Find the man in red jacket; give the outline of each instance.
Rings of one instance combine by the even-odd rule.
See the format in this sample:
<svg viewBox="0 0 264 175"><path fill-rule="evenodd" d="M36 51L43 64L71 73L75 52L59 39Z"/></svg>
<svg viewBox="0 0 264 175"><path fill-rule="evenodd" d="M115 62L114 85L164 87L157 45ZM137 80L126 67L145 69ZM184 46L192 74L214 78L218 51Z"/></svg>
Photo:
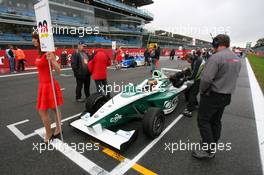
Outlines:
<svg viewBox="0 0 264 175"><path fill-rule="evenodd" d="M88 66L89 70L92 75L92 79L95 81L97 92L98 92L102 93L106 91L107 83L107 67L111 65L111 60L109 56L107 56L103 49L96 49L94 57L90 62L89 60ZM104 94L108 96L111 94Z"/></svg>

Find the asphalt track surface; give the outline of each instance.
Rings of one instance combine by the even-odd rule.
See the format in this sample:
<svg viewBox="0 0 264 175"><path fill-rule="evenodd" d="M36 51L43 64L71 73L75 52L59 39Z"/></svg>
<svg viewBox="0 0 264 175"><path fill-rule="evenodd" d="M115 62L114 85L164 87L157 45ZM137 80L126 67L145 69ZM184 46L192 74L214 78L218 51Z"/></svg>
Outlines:
<svg viewBox="0 0 264 175"><path fill-rule="evenodd" d="M166 149L166 145L182 142L188 143L193 142L199 142L200 137L197 126L197 113L194 114L192 118L182 118L148 151L135 163L146 169L139 171L137 170L141 168L129 169L125 174L131 175L144 173L147 174L153 173L167 175L187 174L204 175L220 175L224 174L233 175L258 175L262 174L255 120L251 97L250 88L245 61L243 60L243 64L239 79L238 79L236 91L232 98L232 104L226 108L223 117L223 125L221 142L226 143L230 142L233 148L229 151L217 152L214 159L207 161L200 161L191 157L191 151L176 151L172 152ZM36 174L40 175L45 174L88 174L88 173L58 151L45 151L41 153L33 149L33 143L41 142L41 137L35 135L21 141L6 126L26 119L30 120L15 127L25 135L32 133L37 129L43 127L39 116L35 109L36 104L38 80L36 74L10 77L1 77L0 80L0 141L1 145L0 150L0 174ZM100 150L86 151L82 154L90 160L110 173L115 167L119 165L123 158L132 159L151 142L142 132L141 121L135 121L121 127L124 129L136 129L140 132L137 140L125 151L119 152L100 142ZM82 112L85 104L75 103L75 80L70 69L62 72L62 76L55 76L63 89L64 103L62 110L62 118L66 118ZM146 67L137 67L139 68L116 71L108 69L109 83L124 84L130 82L135 83L139 83L151 75ZM63 123L64 142L71 143L92 143L98 141L76 130L69 126L69 121ZM181 102L173 114L166 116L166 127L178 117L185 107L184 97L182 97ZM183 61L169 61L167 58L160 61L162 67L177 68L183 68L187 63ZM116 156L109 156L109 150L119 153ZM95 92L95 84L91 83L91 92ZM109 148L108 154L102 151Z"/></svg>

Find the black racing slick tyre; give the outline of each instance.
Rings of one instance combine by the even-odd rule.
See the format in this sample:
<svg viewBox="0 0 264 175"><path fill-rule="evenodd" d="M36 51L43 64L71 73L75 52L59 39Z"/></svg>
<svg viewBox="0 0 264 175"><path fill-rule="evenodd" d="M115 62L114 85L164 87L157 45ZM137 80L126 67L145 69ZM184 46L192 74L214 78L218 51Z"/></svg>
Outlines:
<svg viewBox="0 0 264 175"><path fill-rule="evenodd" d="M163 111L159 108L154 107L150 107L144 115L143 120L143 130L146 135L150 138L153 139L159 136L163 130L164 129L165 119Z"/></svg>
<svg viewBox="0 0 264 175"><path fill-rule="evenodd" d="M137 62L134 62L132 66L133 68L137 67Z"/></svg>
<svg viewBox="0 0 264 175"><path fill-rule="evenodd" d="M92 115L91 116L101 108L108 100L108 98L104 95L103 95L100 93L95 93L93 94L92 94L87 98L85 106L86 108L86 112L88 112Z"/></svg>

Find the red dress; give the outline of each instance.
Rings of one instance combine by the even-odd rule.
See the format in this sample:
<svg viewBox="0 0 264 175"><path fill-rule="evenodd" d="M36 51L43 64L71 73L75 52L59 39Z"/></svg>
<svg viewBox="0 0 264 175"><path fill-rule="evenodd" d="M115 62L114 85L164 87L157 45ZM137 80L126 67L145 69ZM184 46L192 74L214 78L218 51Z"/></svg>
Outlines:
<svg viewBox="0 0 264 175"><path fill-rule="evenodd" d="M46 54L42 54L44 55L40 56L37 58L35 63L37 67L38 71L39 84L38 91L37 106L37 110L42 110L53 109L55 108L54 95L52 90L52 86L51 81L49 68L48 61L46 58ZM53 78L54 82L55 90L57 102L57 105L60 106L63 104L63 101L61 89L59 83L54 79Z"/></svg>

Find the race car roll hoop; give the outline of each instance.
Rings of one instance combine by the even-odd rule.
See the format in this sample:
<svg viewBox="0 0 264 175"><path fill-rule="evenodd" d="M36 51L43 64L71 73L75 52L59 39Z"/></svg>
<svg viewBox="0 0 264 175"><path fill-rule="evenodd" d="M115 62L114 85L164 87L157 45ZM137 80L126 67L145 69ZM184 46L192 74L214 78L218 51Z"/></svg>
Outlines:
<svg viewBox="0 0 264 175"><path fill-rule="evenodd" d="M115 127L115 128L134 119L142 119L143 131L149 138L154 139L160 135L164 128L165 120L165 115L171 113L176 109L179 100L179 96L187 87L191 82L186 80L186 76L188 75L188 70L183 70L163 68L159 71L154 71L152 77L143 81L142 83L136 86L132 84L127 85L124 91L110 99L100 93L92 94L87 100L85 113L77 120L70 123L70 125L95 138L119 150L125 150L131 142L137 138L137 130L125 131L120 129L115 132L108 129ZM172 72L172 76L165 75Z"/></svg>

